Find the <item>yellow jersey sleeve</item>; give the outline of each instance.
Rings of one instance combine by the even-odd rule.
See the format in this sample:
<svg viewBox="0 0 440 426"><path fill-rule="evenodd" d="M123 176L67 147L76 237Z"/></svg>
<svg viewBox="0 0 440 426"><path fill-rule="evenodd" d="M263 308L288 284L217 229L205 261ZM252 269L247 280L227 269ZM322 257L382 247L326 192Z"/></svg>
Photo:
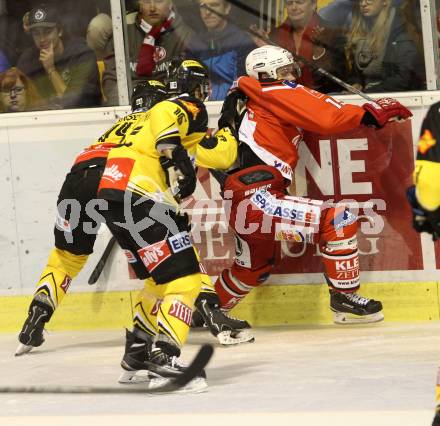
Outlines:
<svg viewBox="0 0 440 426"><path fill-rule="evenodd" d="M418 143L416 165L413 176L416 187L416 193L417 199L422 207L430 211L436 210L440 205L440 111L440 101L430 106L426 116L423 122Z"/></svg>
<svg viewBox="0 0 440 426"><path fill-rule="evenodd" d="M151 133L155 141L156 148L159 151L179 145L186 134L188 130L188 118L186 112L178 105L170 101L162 101L150 110L150 117L149 117Z"/></svg>
<svg viewBox="0 0 440 426"><path fill-rule="evenodd" d="M231 167L236 160L237 156L238 144L230 129L226 128L222 128L213 136L203 138L199 144L196 145L195 156L196 165L200 167L225 170Z"/></svg>

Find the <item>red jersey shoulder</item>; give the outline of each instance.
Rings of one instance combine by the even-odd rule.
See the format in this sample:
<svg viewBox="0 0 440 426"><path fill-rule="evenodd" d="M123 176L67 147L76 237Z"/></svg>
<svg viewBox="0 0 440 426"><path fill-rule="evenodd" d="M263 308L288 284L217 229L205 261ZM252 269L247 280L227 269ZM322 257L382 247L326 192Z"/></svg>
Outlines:
<svg viewBox="0 0 440 426"><path fill-rule="evenodd" d="M237 86L238 88L246 93L249 91L261 91L261 87L259 81L253 78L246 76L241 76L237 81Z"/></svg>

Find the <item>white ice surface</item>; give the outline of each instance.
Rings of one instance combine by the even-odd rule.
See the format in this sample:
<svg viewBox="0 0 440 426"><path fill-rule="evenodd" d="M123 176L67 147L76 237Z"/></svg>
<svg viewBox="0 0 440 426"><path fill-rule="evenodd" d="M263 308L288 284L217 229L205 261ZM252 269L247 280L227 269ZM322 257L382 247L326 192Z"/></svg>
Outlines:
<svg viewBox="0 0 440 426"><path fill-rule="evenodd" d="M209 390L202 394L149 396L141 394L130 395L0 394L0 426L78 425L109 426L191 425L216 426L246 425L349 426L429 426L433 413L436 371L440 358L440 323L402 324L381 324L367 326L324 326L269 328L255 329L256 343L227 348L218 347L207 370ZM17 344L16 335L0 335L0 385L87 385L116 386L124 344L124 330L99 332L54 332L48 335L43 346L22 357L13 357ZM183 354L183 359L190 360L200 343L216 341L206 332L193 332Z"/></svg>

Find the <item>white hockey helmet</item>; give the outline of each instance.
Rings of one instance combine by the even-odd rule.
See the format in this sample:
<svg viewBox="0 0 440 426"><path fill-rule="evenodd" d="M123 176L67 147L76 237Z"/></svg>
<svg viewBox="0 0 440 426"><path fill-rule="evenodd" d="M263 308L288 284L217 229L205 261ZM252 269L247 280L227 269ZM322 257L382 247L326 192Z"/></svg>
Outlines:
<svg viewBox="0 0 440 426"><path fill-rule="evenodd" d="M277 79L277 69L290 65L296 65L292 55L289 51L278 46L270 45L265 45L255 49L249 53L246 59L246 71L248 76L255 78L259 80L261 73L266 73L270 78Z"/></svg>

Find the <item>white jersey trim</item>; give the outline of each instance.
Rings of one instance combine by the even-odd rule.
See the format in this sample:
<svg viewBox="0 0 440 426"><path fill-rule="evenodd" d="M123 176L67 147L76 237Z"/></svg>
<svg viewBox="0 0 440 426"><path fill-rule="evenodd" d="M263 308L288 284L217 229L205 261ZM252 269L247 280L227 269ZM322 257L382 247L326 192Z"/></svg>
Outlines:
<svg viewBox="0 0 440 426"><path fill-rule="evenodd" d="M268 165L276 168L286 178L293 181L293 171L289 164L288 164L270 152L263 148L256 142L254 138L254 134L256 129L256 122L250 120L248 116L249 112L246 112L239 129L239 138L240 142L246 143L257 156Z"/></svg>
<svg viewBox="0 0 440 426"><path fill-rule="evenodd" d="M281 86L270 87L262 88L262 92L265 92L277 90L290 90L294 89L293 87L289 86L283 86L279 85Z"/></svg>

